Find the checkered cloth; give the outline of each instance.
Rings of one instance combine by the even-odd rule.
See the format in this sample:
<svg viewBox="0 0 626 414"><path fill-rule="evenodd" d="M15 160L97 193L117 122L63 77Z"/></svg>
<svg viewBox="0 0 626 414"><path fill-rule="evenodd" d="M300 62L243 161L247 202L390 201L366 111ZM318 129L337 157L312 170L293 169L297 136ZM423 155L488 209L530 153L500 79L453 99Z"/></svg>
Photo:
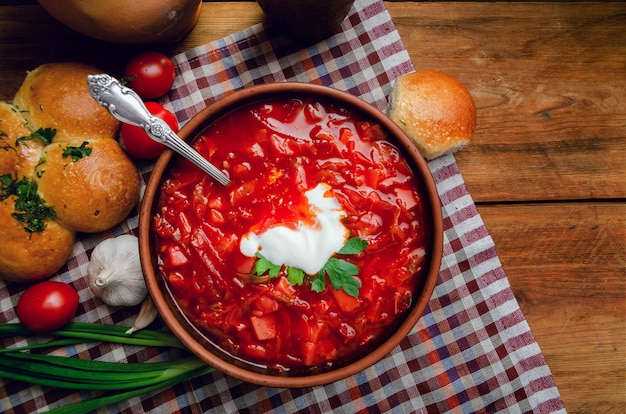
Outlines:
<svg viewBox="0 0 626 414"><path fill-rule="evenodd" d="M302 389L274 389L245 383L217 372L159 392L138 397L100 412L270 413L441 413L445 412L466 413L548 413L565 411L549 369L518 305L499 261L494 244L466 188L453 156L444 156L429 163L442 201L445 233L443 259L437 286L423 317L397 348L377 364L353 376L329 385ZM174 57L178 73L173 90L165 102L183 124L209 103L235 90L256 84L280 81L298 81L322 84L350 92L384 110L395 78L414 69L404 46L381 0L358 0L339 34L307 48L294 43L271 28L260 24ZM82 297L77 320L130 326L137 309L111 309L88 293L86 268L91 250L104 237L137 231L137 215L133 214L126 222L107 233L84 237L78 242L68 263L54 278L72 284ZM0 389L0 411L27 413L45 410L97 395L89 392L76 393L6 381ZM160 350L103 344L87 344L62 348L60 354L112 361L159 361L177 356ZM9 284L0 289L0 322L16 321L14 307L23 287ZM27 343L19 339L8 342ZM150 175L148 166L143 176Z"/></svg>

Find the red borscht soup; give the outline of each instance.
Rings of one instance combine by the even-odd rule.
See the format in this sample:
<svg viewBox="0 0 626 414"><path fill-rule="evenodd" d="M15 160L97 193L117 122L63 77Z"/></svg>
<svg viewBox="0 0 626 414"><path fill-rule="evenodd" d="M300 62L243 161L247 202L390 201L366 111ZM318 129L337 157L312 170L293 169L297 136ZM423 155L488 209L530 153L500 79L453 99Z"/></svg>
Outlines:
<svg viewBox="0 0 626 414"><path fill-rule="evenodd" d="M429 228L422 185L409 167L398 148L388 141L382 127L354 112L317 99L279 99L253 104L228 114L211 124L191 145L230 177L231 184L223 187L183 158L176 161L161 184L159 201L153 223L159 272L187 319L214 344L234 358L287 375L303 369L323 371L353 361L381 342L398 326L420 292L427 267Z"/></svg>

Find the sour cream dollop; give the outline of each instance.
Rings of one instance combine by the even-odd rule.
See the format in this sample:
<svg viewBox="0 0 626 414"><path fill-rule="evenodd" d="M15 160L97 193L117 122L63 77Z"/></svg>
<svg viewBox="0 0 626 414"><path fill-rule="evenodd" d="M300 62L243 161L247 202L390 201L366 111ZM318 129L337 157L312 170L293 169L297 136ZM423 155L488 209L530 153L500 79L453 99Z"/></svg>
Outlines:
<svg viewBox="0 0 626 414"><path fill-rule="evenodd" d="M333 196L329 186L323 184L319 184L305 193L309 207L315 218L311 223L299 222L296 227L274 226L259 234L252 232L246 234L241 238L240 247L242 254L253 257L258 251L270 262L276 265L284 265L300 269L309 275L313 275L319 272L330 258L344 246L349 236L349 230L343 225L342 220L346 215L337 199Z"/></svg>

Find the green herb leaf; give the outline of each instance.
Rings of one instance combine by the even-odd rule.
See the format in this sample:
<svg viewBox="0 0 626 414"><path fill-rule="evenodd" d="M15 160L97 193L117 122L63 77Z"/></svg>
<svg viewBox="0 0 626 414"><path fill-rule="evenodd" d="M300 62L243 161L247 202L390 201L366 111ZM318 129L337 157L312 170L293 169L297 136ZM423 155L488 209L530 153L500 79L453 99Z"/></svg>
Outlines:
<svg viewBox="0 0 626 414"><path fill-rule="evenodd" d="M258 259L255 264L254 273L260 276L264 274L269 271L270 278L276 277L281 269L281 265L276 265L270 262L264 257L260 253L256 253L256 256Z"/></svg>
<svg viewBox="0 0 626 414"><path fill-rule="evenodd" d="M312 291L319 293L324 291L325 290L326 282L325 272L322 268L322 270L316 274L311 283L311 287Z"/></svg>
<svg viewBox="0 0 626 414"><path fill-rule="evenodd" d="M23 177L19 180L15 179L9 174L5 174L0 177L0 201L4 200L11 196L15 196L14 207L15 211L11 216L23 225L26 231L30 233L44 231L46 220L53 220L57 217L54 208L46 205L44 200L39 196L37 182L26 177Z"/></svg>
<svg viewBox="0 0 626 414"><path fill-rule="evenodd" d="M353 276L359 275L359 270L357 266L344 260L335 257L331 257L324 266L320 272L309 278L311 290L318 293L324 291L326 284L326 276L327 274L333 288L337 290L342 289L351 296L358 297L359 291L361 284L359 280ZM269 276L272 278L277 276L282 268L282 265L276 265L270 262L258 252L256 255L258 259L255 264L254 273L259 276L266 274L269 270ZM346 243L338 252L338 254L345 255L350 255L359 254L367 247L368 243L364 240L357 237L351 237ZM287 278L292 285L297 286L304 284L307 280L305 273L300 269L289 266L286 266Z"/></svg>
<svg viewBox="0 0 626 414"><path fill-rule="evenodd" d="M52 128L39 128L28 136L24 136L17 138L16 142L16 146L23 142L30 140L35 139L39 140L46 145L51 144L52 140L56 134L56 129Z"/></svg>
<svg viewBox="0 0 626 414"><path fill-rule="evenodd" d="M86 146L90 143L88 141L84 141L80 147L72 146L67 147L62 154L63 158L71 157L73 162L77 162L78 160L82 158L90 155L93 149Z"/></svg>
<svg viewBox="0 0 626 414"><path fill-rule="evenodd" d="M38 162L34 168L36 170L36 174L38 178L41 178L43 175L45 171L46 170L38 170L39 168L40 167L44 165L47 161L45 157L40 157Z"/></svg>
<svg viewBox="0 0 626 414"><path fill-rule="evenodd" d="M359 254L367 247L368 243L364 240L358 237L353 237L348 239L346 243L338 252L338 254L350 255L353 254Z"/></svg>
<svg viewBox="0 0 626 414"><path fill-rule="evenodd" d="M287 267L287 277L289 282L293 285L302 285L304 282L304 272L300 269L292 267Z"/></svg>
<svg viewBox="0 0 626 414"><path fill-rule="evenodd" d="M12 195L12 193L6 193L5 187L9 187L13 182L13 179L10 174L5 174L1 176L0 177L0 184L2 184L2 187L3 193L0 197L0 201L5 199L6 198L10 195Z"/></svg>
<svg viewBox="0 0 626 414"><path fill-rule="evenodd" d="M358 275L359 271L358 267L351 263L332 257L327 262L323 269L327 273L332 286L337 290L341 288L348 294L355 297L358 297L358 290L361 285L360 281L353 276Z"/></svg>

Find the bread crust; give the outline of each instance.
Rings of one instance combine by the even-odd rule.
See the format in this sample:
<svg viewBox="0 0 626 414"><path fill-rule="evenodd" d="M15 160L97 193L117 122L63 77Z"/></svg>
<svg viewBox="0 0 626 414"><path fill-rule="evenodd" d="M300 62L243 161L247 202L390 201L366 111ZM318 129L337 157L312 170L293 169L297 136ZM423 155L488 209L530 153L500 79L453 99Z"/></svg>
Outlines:
<svg viewBox="0 0 626 414"><path fill-rule="evenodd" d="M13 103L21 110L33 129L51 127L56 129L55 139L57 142L75 138L77 136L86 136L101 139L114 137L119 127L119 122L114 118L90 96L88 88L87 75L101 73L97 69L81 63L67 62L41 65L28 73L23 83L16 93Z"/></svg>
<svg viewBox="0 0 626 414"><path fill-rule="evenodd" d="M16 142L20 137L28 136L31 132L27 127L24 119L15 107L5 102L0 102L0 176L6 174L21 176L30 176L33 172L42 152L43 145L40 141L32 140L26 140L17 145Z"/></svg>
<svg viewBox="0 0 626 414"><path fill-rule="evenodd" d="M109 229L123 220L135 206L138 200L140 181L137 169L115 140L109 139L92 140L82 138L51 144L45 147L43 153L46 163L42 167L44 172L39 179L39 191L46 196L46 202L54 208L57 214L57 222L66 228L76 232L99 232ZM74 162L70 156L62 156L69 146L79 147L87 141L86 148L91 149L91 154Z"/></svg>
<svg viewBox="0 0 626 414"><path fill-rule="evenodd" d="M440 71L424 70L404 75L396 79L389 101L388 114L393 121L397 123L414 142L424 157L429 160L460 150L469 144L472 140L476 124L476 110L474 101L469 91L463 84L453 77Z"/></svg>
<svg viewBox="0 0 626 414"><path fill-rule="evenodd" d="M75 233L61 226L53 221L47 221L45 229L41 232L32 233L26 232L23 226L10 215L14 212L14 197L10 197L0 202L0 240L2 240L2 252L0 256L0 278L8 281L23 282L36 281L47 277L60 268L66 263L72 251L75 241Z"/></svg>

